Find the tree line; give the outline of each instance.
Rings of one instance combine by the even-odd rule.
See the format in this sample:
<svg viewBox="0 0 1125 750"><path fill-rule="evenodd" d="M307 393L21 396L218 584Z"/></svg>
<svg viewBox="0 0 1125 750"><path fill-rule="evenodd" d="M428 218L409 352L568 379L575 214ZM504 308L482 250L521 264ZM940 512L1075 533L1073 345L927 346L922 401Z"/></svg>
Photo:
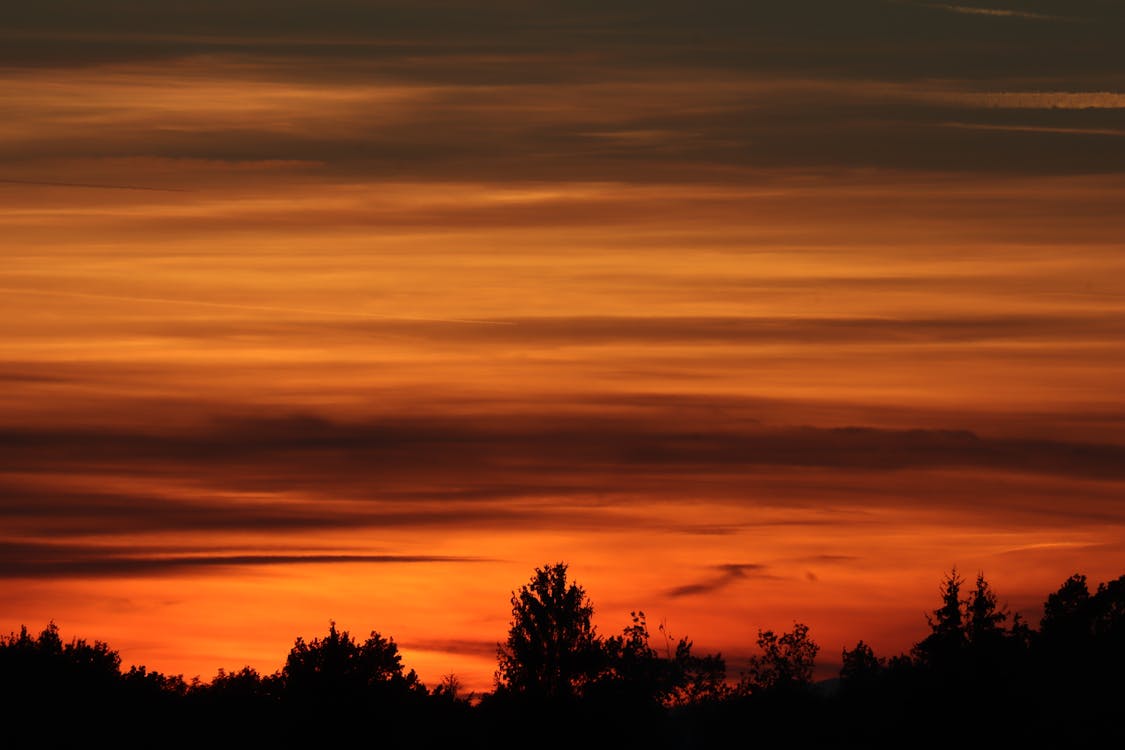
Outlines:
<svg viewBox="0 0 1125 750"><path fill-rule="evenodd" d="M583 587L568 579L566 563L544 565L511 596L512 616L506 640L498 644L494 689L482 695L466 695L453 674L429 687L404 665L395 641L375 631L360 639L330 623L327 634L307 641L298 636L280 671L265 675L249 667L217 674L209 683L122 664L120 655L103 642L61 638L54 622L35 635L25 627L0 639L0 725L14 738L28 732L38 746L67 746L107 737L124 746L289 746L348 741L376 747L575 747L578 743L679 748L721 747L733 736L754 742L865 747L916 744L919 734L951 745L1054 740L1074 743L1124 740L1125 576L1091 589L1083 575L1074 575L1046 598L1038 628L1006 610L981 573L970 586L954 569L942 579L939 604L928 617L928 632L906 653L880 658L863 640L843 652L838 678L813 681L819 648L802 622L787 631L758 630L757 652L737 675L729 674L722 654L698 654L690 638L653 637L644 612L636 611L619 635L601 636L592 623L594 609Z"/></svg>

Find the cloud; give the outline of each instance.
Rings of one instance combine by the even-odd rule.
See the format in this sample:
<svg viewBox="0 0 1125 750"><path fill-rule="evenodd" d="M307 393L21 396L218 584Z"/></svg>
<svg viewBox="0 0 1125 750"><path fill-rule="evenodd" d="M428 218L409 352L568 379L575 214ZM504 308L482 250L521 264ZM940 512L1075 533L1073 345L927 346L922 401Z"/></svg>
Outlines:
<svg viewBox="0 0 1125 750"><path fill-rule="evenodd" d="M752 563L731 563L712 566L718 573L701 581L672 588L665 592L665 596L677 598L707 594L729 587L743 580L750 578L777 577L767 573L768 566Z"/></svg>
<svg viewBox="0 0 1125 750"><path fill-rule="evenodd" d="M777 471L811 468L856 472L938 471L993 472L1074 480L1125 480L1125 447L1110 443L986 436L963 430L766 425L754 421L753 403L694 401L661 403L658 399L632 407L552 410L548 404L515 413L398 414L347 422L300 414L277 418L227 417L199 427L159 430L5 427L0 432L7 467L20 467L20 476L8 476L0 510L9 523L63 528L112 519L128 528L237 528L244 524L277 529L331 527L339 523L397 526L432 523L583 523L581 508L552 508L553 498L637 497L674 498L703 493L713 497L736 497L746 481ZM282 493L321 498L320 503L273 505L254 501L255 493ZM82 491L45 480L50 476L85 477L91 488ZM167 481L175 476L183 487L170 495ZM715 525L701 518L702 530Z"/></svg>
<svg viewBox="0 0 1125 750"><path fill-rule="evenodd" d="M935 91L921 94L936 101L983 108L1030 110L1116 110L1125 109L1125 92L1111 91Z"/></svg>
<svg viewBox="0 0 1125 750"><path fill-rule="evenodd" d="M1118 137L1125 136L1125 129L1103 128L1064 127L1041 125L976 123L965 122L951 122L941 124L945 127L1006 132L1046 133L1064 135L1096 135Z"/></svg>
<svg viewBox="0 0 1125 750"><path fill-rule="evenodd" d="M889 6L881 0L804 0L791 3L711 3L689 15L674 3L584 5L578 8L484 1L471 14L456 5L404 7L400 4L333 2L314 10L299 3L262 13L259 3L235 2L224 8L142 10L130 4L95 16L74 2L23 12L1 34L2 84L14 115L0 126L0 156L21 169L7 178L45 182L47 161L154 158L236 163L318 164L324 174L362 179L672 182L750 179L738 173L763 168L871 168L1067 174L1121 170L1123 160L1102 152L1096 157L1079 143L1053 144L1049 160L1026 138L996 147L996 133L939 127L941 122L966 121L980 108L1084 112L1082 120L1062 127L1105 129L1098 114L1122 108L1111 71L1121 69L1123 54L1112 30L1120 27L1121 10L1083 2L1090 24L1068 24L1065 35L1052 23L965 24L966 14L1049 19L1051 14L947 4ZM71 183L113 184L94 175Z"/></svg>
<svg viewBox="0 0 1125 750"><path fill-rule="evenodd" d="M399 642L400 646L406 650L476 656L491 659L495 658L497 651L497 642L484 640L454 639L414 639Z"/></svg>
<svg viewBox="0 0 1125 750"><path fill-rule="evenodd" d="M338 468L381 472L381 481L390 487L422 470L439 481L443 476L480 479L504 468L524 476L566 464L627 471L658 467L694 469L699 467L810 466L877 469L959 467L1125 479L1125 446L1046 439L986 438L965 430L927 429L883 429L868 427L763 426L743 423L737 415L699 413L692 422L684 422L685 413L662 414L658 408L635 414L571 414L546 408L527 414L390 415L366 421L339 421L298 413L283 417L224 417L203 428L178 432L8 427L0 430L0 441L11 460L31 470L68 463L75 469L123 465L141 468L181 464L186 469L204 461L217 473L233 468L249 477L265 477L277 470L286 482L309 472L310 479Z"/></svg>
<svg viewBox="0 0 1125 750"><path fill-rule="evenodd" d="M1074 21L1078 19L1054 15L1014 9L1001 9L944 3L926 2L915 2L910 3L919 7L930 8L966 15L975 15L999 18L1009 18L1040 21Z"/></svg>
<svg viewBox="0 0 1125 750"><path fill-rule="evenodd" d="M298 554L196 553L191 554L143 553L123 547L0 541L0 579L75 578L95 578L165 574L181 574L211 568L252 567L288 565L375 564L464 564L492 562L486 558L435 555L353 554Z"/></svg>
<svg viewBox="0 0 1125 750"><path fill-rule="evenodd" d="M53 181L8 179L0 179L0 183L5 184L56 187L67 187L101 189L130 190L166 192L190 192L184 189L164 187L112 184L86 183Z"/></svg>
<svg viewBox="0 0 1125 750"><path fill-rule="evenodd" d="M526 344L603 344L629 342L649 344L734 344L785 343L794 345L824 343L963 343L993 341L1045 340L1050 338L1112 340L1125 335L1125 322L1117 315L1108 313L1070 316L1009 315L1005 316L932 318L776 317L658 316L630 317L592 316L578 317L506 318L503 325L472 331L442 325L413 324L380 326L354 325L351 330L408 334L427 339L465 339Z"/></svg>
<svg viewBox="0 0 1125 750"><path fill-rule="evenodd" d="M820 554L799 558L798 562L829 564L841 564L854 562L863 558L855 555L833 554Z"/></svg>
<svg viewBox="0 0 1125 750"><path fill-rule="evenodd" d="M986 436L959 430L776 426L754 419L777 407L754 399L606 395L583 404L537 401L532 409L400 413L347 422L298 413L282 418L230 416L191 426L153 421L144 430L9 426L0 431L0 526L4 531L0 578L140 576L176 574L235 566L463 561L458 557L314 546L308 542L343 531L380 530L389 539L450 529L463 533L556 529L595 534L631 529L658 535L732 535L754 529L832 527L875 522L881 509L959 516L965 522L1030 527L1120 523L1119 489L1125 477L1125 447L1104 443ZM672 588L673 597L705 593L769 571L752 563L714 567L712 576ZM803 566L849 562L845 555L815 555L793 560ZM246 549L247 536L275 540L271 549ZM1058 504L1059 495L1081 495L1082 503ZM202 531L208 542L183 542ZM137 540L133 548L119 545L122 537Z"/></svg>
<svg viewBox="0 0 1125 750"><path fill-rule="evenodd" d="M62 290L40 289L24 287L0 287L0 294L10 294L127 302L165 306L178 306L212 308L253 312L283 313L289 316L296 316L306 320L320 317L354 319L391 320L411 320L420 322L443 323L461 325L509 325L505 321L447 318L435 318L371 314L359 311L342 311L330 309L316 309L217 302L209 300L171 297L149 297L118 295Z"/></svg>

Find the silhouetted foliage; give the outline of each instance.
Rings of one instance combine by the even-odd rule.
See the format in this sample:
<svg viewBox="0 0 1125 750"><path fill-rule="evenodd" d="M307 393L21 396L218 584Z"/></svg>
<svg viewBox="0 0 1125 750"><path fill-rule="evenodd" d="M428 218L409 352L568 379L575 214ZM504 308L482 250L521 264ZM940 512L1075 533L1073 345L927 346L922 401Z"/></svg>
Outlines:
<svg viewBox="0 0 1125 750"><path fill-rule="evenodd" d="M0 638L0 681L4 702L22 702L33 696L38 700L68 701L91 695L105 698L116 689L120 676L120 655L104 643L96 640L92 643L76 638L64 644L55 623L51 622L37 637L32 637L26 627L21 627L19 633Z"/></svg>
<svg viewBox="0 0 1125 750"><path fill-rule="evenodd" d="M665 702L673 706L681 706L712 702L724 699L729 694L730 690L726 682L726 667L724 658L719 654L696 655L692 653L693 642L682 637L677 643L673 656L677 671L678 683Z"/></svg>
<svg viewBox="0 0 1125 750"><path fill-rule="evenodd" d="M997 598L985 580L983 573L979 573L976 581L975 588L967 602L967 620L966 627L968 644L976 648L994 648L1005 636L1002 624L1009 618L1006 609L999 607Z"/></svg>
<svg viewBox="0 0 1125 750"><path fill-rule="evenodd" d="M378 747L573 748L583 743L660 748L726 747L732 737L752 737L759 745L898 747L919 732L945 726L969 705L977 714L967 743L1113 747L1125 742L1120 706L1125 702L1125 575L1091 589L1083 575L1073 575L1047 598L1039 631L1031 628L1018 613L1009 614L981 572L967 598L955 569L942 579L940 605L927 616L930 632L907 653L880 659L864 640L843 651L839 682L812 682L818 648L801 622L789 632L758 631L758 652L735 688L728 684L721 655L696 656L690 639L671 637L661 625L662 644L654 645L644 612L636 611L619 635L601 639L592 626L593 607L581 586L567 580L565 563L542 567L511 599L513 616L508 640L500 646L496 691L468 701L453 674L430 691L403 665L396 642L374 631L360 642L331 622L327 635L308 641L297 637L282 670L265 676L250 667L219 673L208 683L133 666L122 672L120 655L103 642L61 638L53 622L36 635L24 628L0 639L0 711L8 737L34 736L41 746L95 745L184 747L321 746L353 741L358 735ZM38 721L46 710L61 720ZM106 719L127 716L127 727Z"/></svg>
<svg viewBox="0 0 1125 750"><path fill-rule="evenodd" d="M941 604L927 619L932 632L913 648L914 656L922 663L936 668L943 668L959 663L962 652L968 641L965 629L964 603L960 597L960 589L964 582L954 567L941 584Z"/></svg>
<svg viewBox="0 0 1125 750"><path fill-rule="evenodd" d="M264 678L253 668L247 666L235 672L230 672L220 669L206 689L211 695L225 701L244 703L276 697L280 688L280 675L272 675Z"/></svg>
<svg viewBox="0 0 1125 750"><path fill-rule="evenodd" d="M189 684L184 681L182 675L166 675L157 671L150 671L144 666L133 666L120 677L121 683L127 692L135 699L141 699L151 702L158 702L185 696L189 690Z"/></svg>
<svg viewBox="0 0 1125 750"><path fill-rule="evenodd" d="M567 699L580 694L584 687L596 678L603 663L602 649L591 620L593 608L582 587L567 581L567 565L562 562L536 569L529 583L511 595L512 619L507 640L498 647L499 669L496 676L500 688L530 697L548 699Z"/></svg>
<svg viewBox="0 0 1125 750"><path fill-rule="evenodd" d="M1057 591L1049 596L1045 605L1039 636L1041 654L1046 668L1053 673L1056 679L1074 679L1077 672L1103 672L1097 665L1111 666L1125 659L1125 575L1109 583L1101 583L1094 594L1090 594L1085 576L1076 574L1067 579Z"/></svg>
<svg viewBox="0 0 1125 750"><path fill-rule="evenodd" d="M885 669L885 663L876 657L871 647L860 639L853 650L843 649L840 676L842 685L846 690L869 689L875 685L883 674Z"/></svg>
<svg viewBox="0 0 1125 750"><path fill-rule="evenodd" d="M358 703L394 700L425 692L414 671L405 672L396 643L373 630L365 641L359 643L346 631L337 630L335 622L331 622L327 636L308 642L298 636L282 671L284 695L287 699L313 703L338 705L342 702Z"/></svg>
<svg viewBox="0 0 1125 750"><path fill-rule="evenodd" d="M720 654L699 656L692 653L694 643L686 638L676 639L674 647L667 633L664 656L652 644L645 614L641 612L630 612L632 624L624 628L622 635L606 638L603 648L606 669L596 683L602 699L608 697L633 703L673 706L722 697L725 687L725 663Z"/></svg>
<svg viewBox="0 0 1125 750"><path fill-rule="evenodd" d="M1125 575L1112 581L1099 584L1098 590L1095 596L1095 620L1094 629L1095 637L1119 645L1125 636Z"/></svg>
<svg viewBox="0 0 1125 750"><path fill-rule="evenodd" d="M1040 631L1045 641L1077 643L1086 641L1091 634L1091 613L1090 596L1085 575L1076 574L1067 579L1056 592L1049 595L1044 606L1044 612L1040 627Z"/></svg>
<svg viewBox="0 0 1125 750"><path fill-rule="evenodd" d="M740 687L744 691L752 694L802 691L811 685L814 665L819 646L808 637L808 626L796 622L792 630L779 636L771 630L759 630L757 642L761 654L751 657L747 673L743 676Z"/></svg>

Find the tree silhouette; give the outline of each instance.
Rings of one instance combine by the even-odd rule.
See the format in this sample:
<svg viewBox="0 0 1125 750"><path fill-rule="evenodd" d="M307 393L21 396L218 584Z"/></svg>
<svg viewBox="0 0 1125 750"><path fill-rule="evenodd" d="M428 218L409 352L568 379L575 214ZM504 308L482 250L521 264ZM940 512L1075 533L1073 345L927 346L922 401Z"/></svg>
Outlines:
<svg viewBox="0 0 1125 750"><path fill-rule="evenodd" d="M346 703L397 702L409 695L425 692L414 671L405 672L396 643L374 631L360 644L346 631L337 630L335 623L331 621L328 636L307 642L298 636L282 671L285 695L288 699L318 703Z"/></svg>
<svg viewBox="0 0 1125 750"><path fill-rule="evenodd" d="M684 637L677 641L673 657L677 682L672 692L666 697L665 702L670 705L681 706L717 701L726 698L730 691L726 681L726 665L721 653L698 655L692 654L693 642Z"/></svg>
<svg viewBox="0 0 1125 750"><path fill-rule="evenodd" d="M967 620L965 627L968 642L975 648L992 648L1004 638L1003 624L1008 616L1006 609L999 606L997 597L986 582L983 573L978 573L974 589L970 596L966 606Z"/></svg>
<svg viewBox="0 0 1125 750"><path fill-rule="evenodd" d="M160 672L149 670L144 666L133 665L127 672L121 675L121 683L128 693L131 700L147 702L151 704L169 703L187 694L190 686L181 675L166 675Z"/></svg>
<svg viewBox="0 0 1125 750"><path fill-rule="evenodd" d="M1103 639L1112 639L1120 646L1122 641L1125 637L1125 575L1106 583L1100 583L1094 597L1096 617L1094 627L1096 637Z"/></svg>
<svg viewBox="0 0 1125 750"><path fill-rule="evenodd" d="M1040 630L1045 641L1049 643L1060 642L1075 644L1086 641L1090 634L1090 624L1091 607L1090 596L1085 575L1075 574L1066 580L1055 593L1050 594L1046 600Z"/></svg>
<svg viewBox="0 0 1125 750"><path fill-rule="evenodd" d="M1041 624L1040 639L1043 655L1057 669L1071 673L1081 669L1089 671L1098 665L1114 670L1125 658L1125 575L1107 583L1100 583L1095 593L1090 595L1085 576L1076 574L1067 579L1057 591L1048 597Z"/></svg>
<svg viewBox="0 0 1125 750"><path fill-rule="evenodd" d="M63 640L53 622L36 635L25 627L0 639L0 711L8 737L31 736L46 747L113 744L120 746L222 747L328 745L353 741L359 732L379 747L580 747L579 743L659 748L720 747L749 727L759 744L859 747L896 747L917 731L945 731L947 744L958 740L960 711L974 707L967 743L1120 747L1125 740L1121 711L1125 698L1125 575L1091 589L1084 575L1073 575L1047 598L1039 632L1007 613L981 573L964 601L956 568L942 579L940 606L929 615L930 633L908 654L880 660L863 640L844 652L839 691L809 689L818 648L800 622L788 633L759 630L758 653L736 689L728 688L720 656L694 656L688 638L672 639L661 625L664 642L654 648L644 612L637 611L619 635L599 639L590 621L594 610L581 587L568 581L565 563L541 568L511 599L513 617L507 642L498 645L501 657L496 691L467 701L452 674L430 693L403 665L395 642L375 632L360 642L331 623L327 635L308 642L297 637L282 671L264 676L248 666L205 683L134 666L122 674L119 654L100 641Z"/></svg>
<svg viewBox="0 0 1125 750"><path fill-rule="evenodd" d="M954 567L945 578L940 589L942 604L926 617L932 631L927 637L913 647L916 658L923 664L936 667L948 667L957 661L966 644L964 604L960 597L960 589L964 582Z"/></svg>
<svg viewBox="0 0 1125 750"><path fill-rule="evenodd" d="M816 655L820 647L808 637L808 627L801 623L795 623L793 630L779 636L771 630L759 630L757 643L762 653L751 658L749 667L740 684L742 690L751 694L763 693L793 692L807 689L811 684Z"/></svg>
<svg viewBox="0 0 1125 750"><path fill-rule="evenodd" d="M229 672L220 668L211 682L198 691L207 701L245 709L253 707L260 707L274 702L280 697L283 677L280 672L262 677L253 667L246 666L236 672Z"/></svg>
<svg viewBox="0 0 1125 750"><path fill-rule="evenodd" d="M0 696L20 702L31 696L61 701L95 696L99 699L107 698L117 685L120 677L120 655L102 641L89 642L76 638L66 643L62 642L57 625L53 621L36 637L32 637L26 626L22 626L19 633L0 638Z"/></svg>
<svg viewBox="0 0 1125 750"><path fill-rule="evenodd" d="M852 650L842 649L842 664L840 672L841 685L846 689L865 689L874 685L883 672L885 666L883 661L877 658L872 648L861 639Z"/></svg>
<svg viewBox="0 0 1125 750"><path fill-rule="evenodd" d="M601 645L591 621L593 607L582 588L567 581L567 564L561 562L536 569L530 581L511 596L512 618L507 640L498 646L499 668L496 677L499 688L529 697L553 699L569 698L580 694L583 687L597 676L602 658Z"/></svg>
<svg viewBox="0 0 1125 750"><path fill-rule="evenodd" d="M670 668L671 661L660 658L650 643L650 636L645 615L643 611L630 613L632 623L624 628L621 635L607 638L602 645L605 670L598 680L597 689L600 694L610 696L619 701L633 703L659 703L674 689L675 677Z"/></svg>
<svg viewBox="0 0 1125 750"><path fill-rule="evenodd" d="M643 611L629 613L633 623L623 629L622 635L608 638L603 643L605 672L600 677L597 687L603 695L612 695L618 701L675 706L721 697L725 689L725 662L719 654L699 656L692 654L693 642L686 638L676 639L674 647L669 637L664 657L651 645L646 616Z"/></svg>

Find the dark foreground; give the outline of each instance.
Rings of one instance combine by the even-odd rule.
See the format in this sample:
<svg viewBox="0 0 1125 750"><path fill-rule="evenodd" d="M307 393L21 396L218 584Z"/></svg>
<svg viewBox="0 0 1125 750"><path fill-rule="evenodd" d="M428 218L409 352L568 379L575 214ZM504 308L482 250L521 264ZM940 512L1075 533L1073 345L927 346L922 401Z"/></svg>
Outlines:
<svg viewBox="0 0 1125 750"><path fill-rule="evenodd" d="M394 641L374 632L361 641L332 625L324 638L296 641L281 671L267 676L248 668L193 682L134 666L123 672L119 655L104 642L62 641L53 623L36 636L24 629L0 639L0 745L7 747L66 747L108 743L117 747L376 747L563 748L607 747L694 748L766 746L878 747L1119 746L1125 741L1125 576L1091 589L1082 575L1073 576L1047 598L1037 628L1007 615L981 575L965 597L964 583L954 571L943 582L941 604L929 619L929 633L906 654L880 659L862 641L844 654L839 680L812 683L817 646L801 623L787 633L758 632L759 652L741 675L729 676L720 654L695 655L688 639L653 643L642 612L618 635L602 638L590 624L593 609L581 587L567 582L565 563L542 567L512 597L512 621L507 640L499 645L496 689L482 696L462 694L454 676L431 688L404 667Z"/></svg>

